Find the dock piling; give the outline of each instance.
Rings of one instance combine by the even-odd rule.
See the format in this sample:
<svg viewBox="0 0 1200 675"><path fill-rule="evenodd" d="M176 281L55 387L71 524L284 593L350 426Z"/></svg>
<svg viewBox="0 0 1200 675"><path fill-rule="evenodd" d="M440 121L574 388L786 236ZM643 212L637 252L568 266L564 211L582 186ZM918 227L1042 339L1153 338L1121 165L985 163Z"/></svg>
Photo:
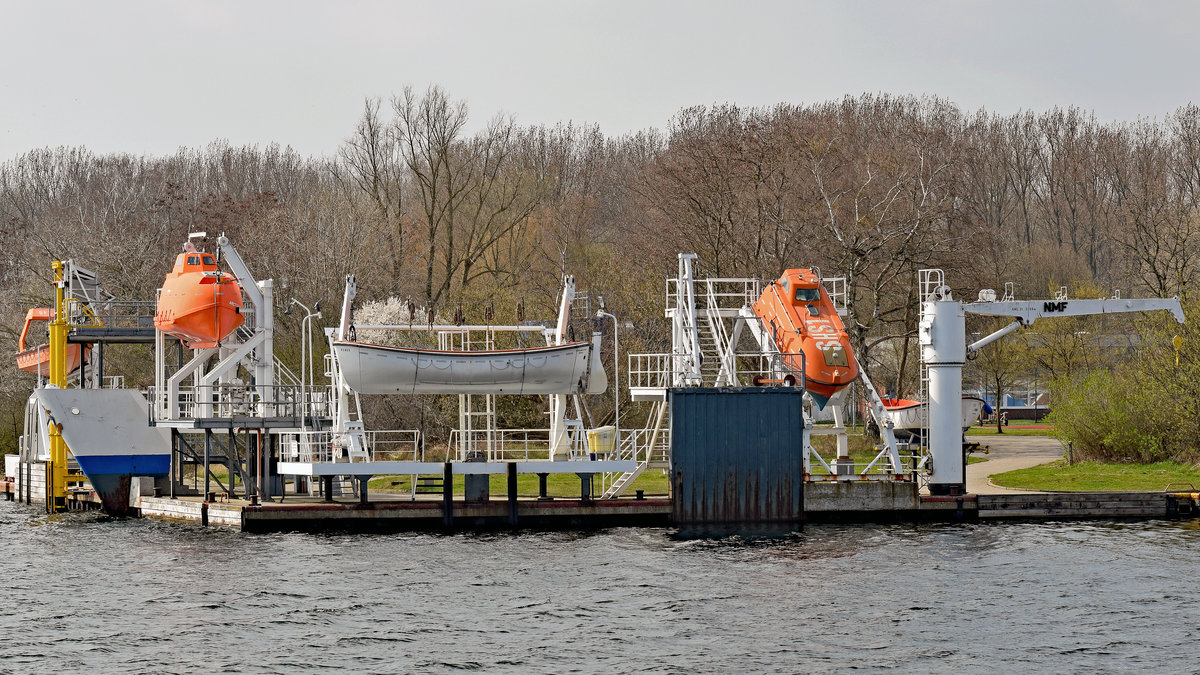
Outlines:
<svg viewBox="0 0 1200 675"><path fill-rule="evenodd" d="M515 463L511 462L507 464L507 490L508 508L510 525L515 529L518 525L518 500L517 477L517 467Z"/></svg>
<svg viewBox="0 0 1200 675"><path fill-rule="evenodd" d="M444 526L448 529L453 527L453 466L451 462L445 462L443 470L443 520Z"/></svg>

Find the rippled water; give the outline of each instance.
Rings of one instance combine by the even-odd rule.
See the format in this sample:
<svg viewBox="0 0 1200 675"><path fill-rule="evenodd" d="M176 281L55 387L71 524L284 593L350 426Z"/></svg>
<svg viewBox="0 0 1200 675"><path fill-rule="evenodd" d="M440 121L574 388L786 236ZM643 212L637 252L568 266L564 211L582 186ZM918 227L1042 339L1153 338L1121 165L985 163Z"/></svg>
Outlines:
<svg viewBox="0 0 1200 675"><path fill-rule="evenodd" d="M251 535L143 520L112 520L89 513L50 517L20 505L0 502L0 566L6 610L0 617L0 671L98 670L107 672L294 671L340 668L358 672L436 672L463 669L528 672L817 672L859 668L925 672L1193 670L1200 665L1196 605L1200 583L1200 525L1197 521L899 526L809 526L803 533L772 540L680 540L664 529L617 529L595 533L528 533L513 535Z"/></svg>

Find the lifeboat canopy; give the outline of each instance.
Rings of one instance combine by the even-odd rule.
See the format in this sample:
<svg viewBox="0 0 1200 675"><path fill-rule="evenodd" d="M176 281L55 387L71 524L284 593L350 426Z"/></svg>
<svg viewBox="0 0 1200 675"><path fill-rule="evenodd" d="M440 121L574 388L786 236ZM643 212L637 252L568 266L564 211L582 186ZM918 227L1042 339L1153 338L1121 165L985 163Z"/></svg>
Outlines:
<svg viewBox="0 0 1200 675"><path fill-rule="evenodd" d="M234 276L220 272L216 255L198 250L189 241L176 259L172 271L167 274L160 292L154 321L156 328L171 336L179 338L191 349L214 347L244 322L242 290Z"/></svg>

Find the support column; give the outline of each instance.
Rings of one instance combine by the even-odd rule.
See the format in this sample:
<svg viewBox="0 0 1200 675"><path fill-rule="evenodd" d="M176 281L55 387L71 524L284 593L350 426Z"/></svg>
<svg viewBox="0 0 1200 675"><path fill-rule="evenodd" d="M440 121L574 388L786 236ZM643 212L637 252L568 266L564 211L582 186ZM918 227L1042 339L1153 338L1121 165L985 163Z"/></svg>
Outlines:
<svg viewBox="0 0 1200 675"><path fill-rule="evenodd" d="M443 470L443 522L445 527L449 529L453 526L453 466L451 462L445 462Z"/></svg>
<svg viewBox="0 0 1200 675"><path fill-rule="evenodd" d="M939 495L963 494L965 490L963 479L964 463L962 449L962 388L961 371L966 359L965 314L961 302L950 300L924 302L920 330L920 340L929 377L928 402L929 436L927 440L932 462L932 471L929 484L930 494Z"/></svg>
<svg viewBox="0 0 1200 675"><path fill-rule="evenodd" d="M177 429L172 427L170 431L170 439L171 439L168 476L169 478L169 497L176 500L176 476L180 469L178 458L178 440L179 433Z"/></svg>
<svg viewBox="0 0 1200 675"><path fill-rule="evenodd" d="M507 494L509 522L511 527L516 528L518 525L518 501L517 468L516 463L510 461L507 465Z"/></svg>
<svg viewBox="0 0 1200 675"><path fill-rule="evenodd" d="M213 438L211 429L205 429L204 432L205 437L204 444L203 462L204 474L204 498L207 502L211 491L210 487L210 458L212 450Z"/></svg>

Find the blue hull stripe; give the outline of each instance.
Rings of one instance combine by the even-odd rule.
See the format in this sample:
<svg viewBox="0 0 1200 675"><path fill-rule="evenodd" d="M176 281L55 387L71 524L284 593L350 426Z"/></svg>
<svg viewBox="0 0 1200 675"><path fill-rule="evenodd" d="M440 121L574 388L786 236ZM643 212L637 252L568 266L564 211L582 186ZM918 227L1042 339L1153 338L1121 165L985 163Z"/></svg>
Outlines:
<svg viewBox="0 0 1200 675"><path fill-rule="evenodd" d="M170 454L153 454L151 455L103 455L77 456L76 459L82 471L89 476L95 474L122 474L138 476L145 476L168 475L170 468Z"/></svg>

